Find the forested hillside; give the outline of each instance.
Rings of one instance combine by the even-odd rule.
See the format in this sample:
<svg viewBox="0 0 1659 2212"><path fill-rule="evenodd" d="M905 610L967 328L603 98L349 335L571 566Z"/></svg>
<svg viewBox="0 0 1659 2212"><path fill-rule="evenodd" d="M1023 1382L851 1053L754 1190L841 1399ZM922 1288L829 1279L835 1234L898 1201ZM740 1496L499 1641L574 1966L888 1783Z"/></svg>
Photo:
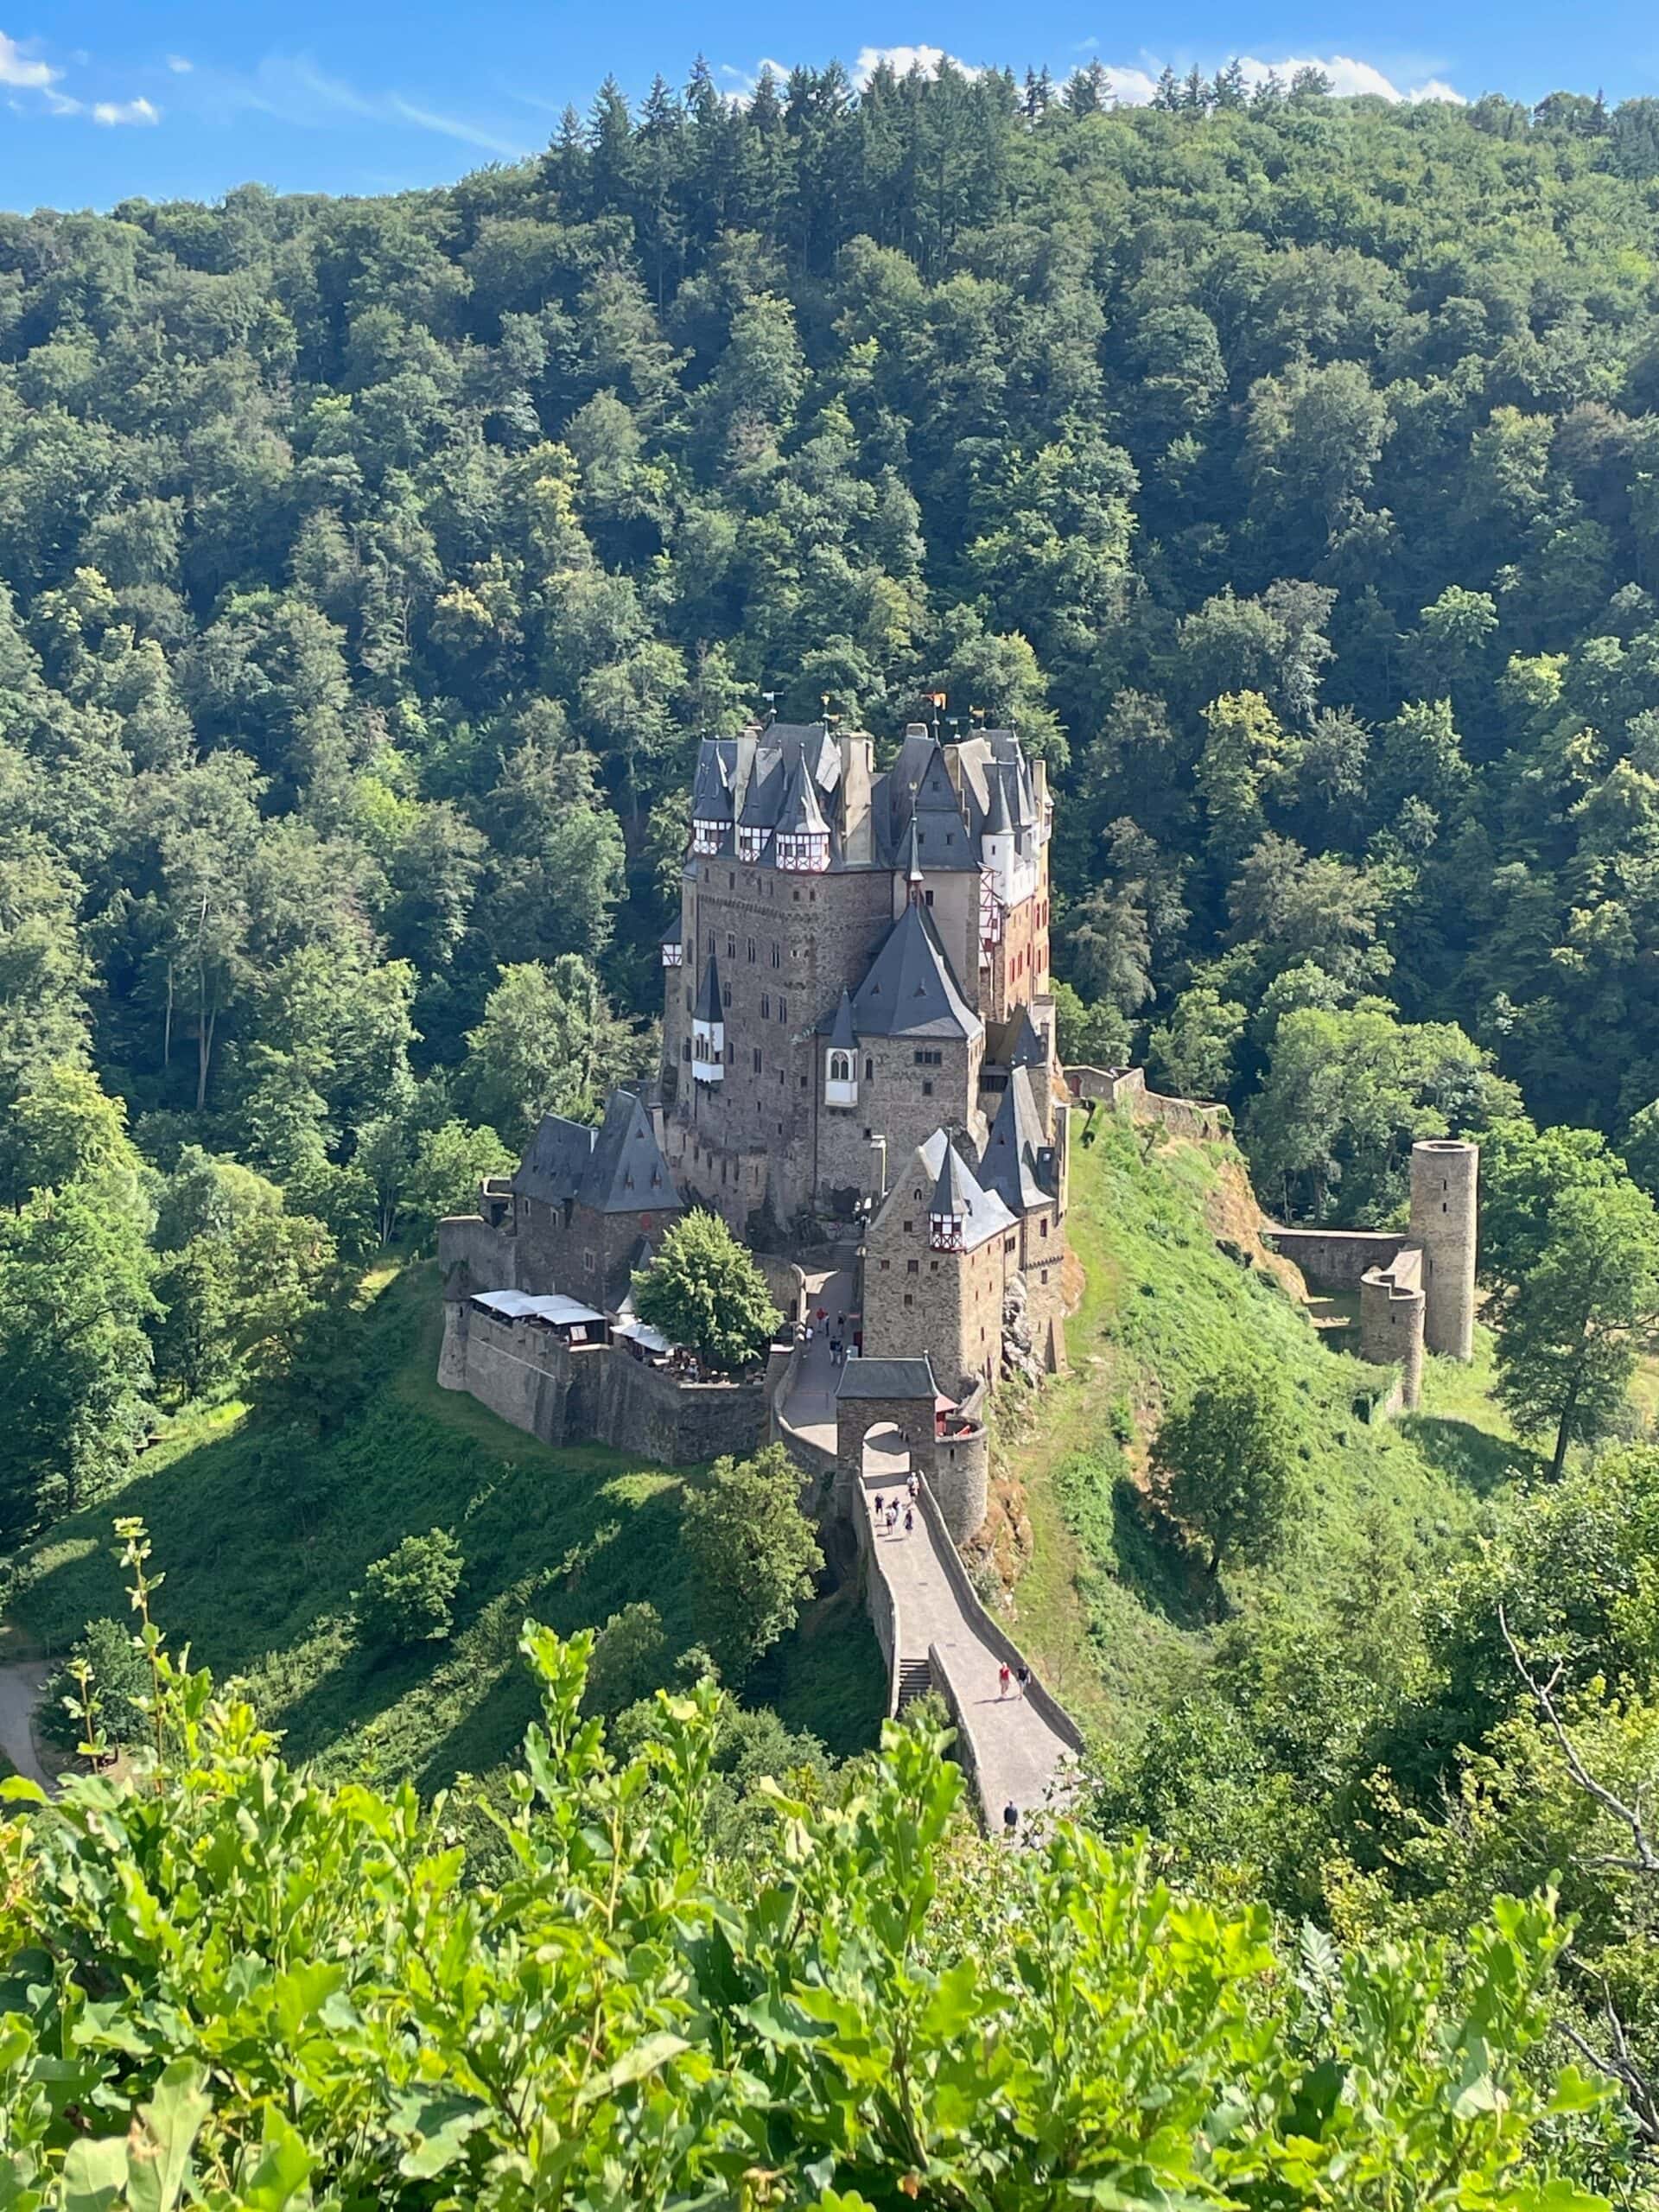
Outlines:
<svg viewBox="0 0 1659 2212"><path fill-rule="evenodd" d="M1647 102L1402 106L1197 85L1149 110L1102 112L1096 83L876 77L860 99L834 67L723 103L702 70L632 115L613 86L535 162L380 201L270 197L5 219L0 228L0 575L5 580L3 1079L9 1098L42 1065L89 1051L158 1159L189 1138L229 1148L362 1236L384 1226L415 1138L459 1118L516 1139L531 1103L578 1103L650 1052L622 1026L652 1015L691 738L777 702L893 733L938 689L951 720L1011 719L1058 769L1064 925L1077 1043L1102 1052L1143 1019L1165 1080L1248 1103L1261 1072L1293 1108L1306 1024L1274 1052L1288 1011L1314 1009L1324 1048L1382 1060L1408 1103L1465 1092L1484 1053L1542 1119L1585 1119L1617 1135L1654 1098L1651 861L1659 769L1659 616L1651 596L1659 311L1652 247L1659 146ZM1338 1116L1282 1135L1264 1117L1258 1169L1290 1201L1389 1202L1390 1165ZM1404 1027L1361 1033L1350 1009L1381 992Z"/></svg>

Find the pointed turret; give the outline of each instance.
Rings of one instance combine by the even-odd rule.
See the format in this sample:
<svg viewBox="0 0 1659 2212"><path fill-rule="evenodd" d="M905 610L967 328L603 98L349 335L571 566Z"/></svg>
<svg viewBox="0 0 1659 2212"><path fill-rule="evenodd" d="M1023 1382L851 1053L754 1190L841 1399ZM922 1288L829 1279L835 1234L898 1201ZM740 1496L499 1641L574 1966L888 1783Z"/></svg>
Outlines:
<svg viewBox="0 0 1659 2212"><path fill-rule="evenodd" d="M711 945L693 1011L692 1038L692 1066L695 1081L716 1084L723 1080L726 1053L723 1016L723 1001L715 956Z"/></svg>
<svg viewBox="0 0 1659 2212"><path fill-rule="evenodd" d="M987 1190L994 1191L1016 1216L1052 1200L1052 1193L1043 1187L1043 1168L1052 1159L1032 1090L1030 1075L1023 1066L1014 1069L1002 1098L979 1165L979 1177Z"/></svg>
<svg viewBox="0 0 1659 2212"><path fill-rule="evenodd" d="M779 870L801 873L822 873L829 868L830 858L830 832L812 779L808 773L804 755L798 752L788 768L779 807L772 849L773 862Z"/></svg>
<svg viewBox="0 0 1659 2212"><path fill-rule="evenodd" d="M830 1107L851 1107L858 1102L857 1047L850 996L843 987L826 1046L824 1067L824 1104Z"/></svg>

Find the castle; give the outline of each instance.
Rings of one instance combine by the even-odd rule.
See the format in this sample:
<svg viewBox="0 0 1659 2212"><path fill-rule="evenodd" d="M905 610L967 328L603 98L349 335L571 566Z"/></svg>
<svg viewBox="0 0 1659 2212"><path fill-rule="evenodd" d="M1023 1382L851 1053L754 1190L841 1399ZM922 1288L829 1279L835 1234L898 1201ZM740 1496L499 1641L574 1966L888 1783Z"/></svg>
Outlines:
<svg viewBox="0 0 1659 2212"><path fill-rule="evenodd" d="M988 730L947 745L925 726L911 725L891 766L878 773L868 734L775 722L699 747L678 936L664 943L664 1150L681 1188L753 1236L775 1239L804 1220L868 1225L862 1292L862 1351L884 1357L929 1352L942 1389L959 1395L979 1380L994 1389L1001 1367L1003 1308L1011 1294L1020 1303L1040 1364L1060 1364L1068 1109L1057 1091L1048 944L1051 805L1043 765L1027 761L1012 730Z"/></svg>
<svg viewBox="0 0 1659 2212"><path fill-rule="evenodd" d="M703 1423L662 1417L663 1389L704 1392L711 1408L722 1385L663 1381L662 1353L631 1313L630 1284L663 1230L693 1202L717 1211L760 1251L780 1306L800 1272L779 1254L839 1236L861 1248L842 1385L851 1433L871 1393L909 1399L920 1452L938 1442L954 1534L972 1535L985 1510L984 1402L1010 1363L1033 1375L1062 1364L1069 1107L1057 1073L1048 971L1048 858L1052 813L1044 772L1003 729L946 745L924 726L909 728L890 767L878 773L868 734L772 723L701 744L691 802L679 935L664 944L664 1063L658 1101L616 1091L599 1130L546 1115L513 1176L485 1184L478 1213L441 1224L447 1320L440 1375L553 1443L585 1431L684 1465ZM759 1403L728 1398L718 1449L758 1441Z"/></svg>

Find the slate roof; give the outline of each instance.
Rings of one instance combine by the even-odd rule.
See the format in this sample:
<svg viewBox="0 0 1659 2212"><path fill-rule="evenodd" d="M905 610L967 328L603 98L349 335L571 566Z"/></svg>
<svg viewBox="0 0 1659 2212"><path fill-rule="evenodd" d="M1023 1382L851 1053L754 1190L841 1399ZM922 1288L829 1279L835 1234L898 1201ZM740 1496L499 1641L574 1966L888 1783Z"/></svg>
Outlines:
<svg viewBox="0 0 1659 2212"><path fill-rule="evenodd" d="M683 1202L640 1100L633 1094L620 1089L612 1092L599 1129L553 1114L544 1115L512 1181L514 1192L550 1205L577 1203L600 1212L614 1214L676 1210Z"/></svg>
<svg viewBox="0 0 1659 2212"><path fill-rule="evenodd" d="M998 1109L978 1170L980 1180L988 1191L995 1192L1015 1214L1049 1202L1052 1194L1044 1188L1039 1170L1043 1154L1049 1150L1027 1069L1015 1067Z"/></svg>
<svg viewBox="0 0 1659 2212"><path fill-rule="evenodd" d="M1008 1055L1007 1064L1011 1069L1046 1067L1048 1064L1047 1049L1032 1019L1028 1006L1022 1005L1007 1046Z"/></svg>
<svg viewBox="0 0 1659 2212"><path fill-rule="evenodd" d="M715 951L711 945L695 1002L693 1012L695 1020L711 1024L723 1021L723 1006Z"/></svg>
<svg viewBox="0 0 1659 2212"><path fill-rule="evenodd" d="M893 926L852 1001L855 1027L860 1038L888 1035L970 1039L982 1034L982 1023L965 1001L951 971L949 961L925 906L912 901Z"/></svg>
<svg viewBox="0 0 1659 2212"><path fill-rule="evenodd" d="M914 1189L918 1184L931 1194L928 1203L929 1212L947 1212L963 1218L964 1248L970 1250L1016 1226L1015 1217L1000 1196L983 1186L942 1127L935 1131L893 1174L892 1184L871 1228L879 1228L895 1211L916 1209ZM918 1237L925 1233L925 1223L918 1225Z"/></svg>
<svg viewBox="0 0 1659 2212"><path fill-rule="evenodd" d="M829 1043L832 1049L853 1050L856 1045L851 1001L848 991L843 988L830 1032Z"/></svg>
<svg viewBox="0 0 1659 2212"><path fill-rule="evenodd" d="M840 1370L836 1393L836 1401L925 1398L931 1405L939 1395L928 1355L917 1358L848 1357Z"/></svg>

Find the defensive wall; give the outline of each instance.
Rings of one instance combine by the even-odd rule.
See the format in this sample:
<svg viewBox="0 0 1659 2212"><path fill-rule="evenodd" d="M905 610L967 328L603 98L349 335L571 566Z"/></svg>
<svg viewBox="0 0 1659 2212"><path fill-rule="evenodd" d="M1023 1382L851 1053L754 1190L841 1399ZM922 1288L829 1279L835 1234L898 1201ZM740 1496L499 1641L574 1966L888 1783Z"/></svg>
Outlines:
<svg viewBox="0 0 1659 2212"><path fill-rule="evenodd" d="M670 1468L696 1465L728 1452L743 1456L768 1441L773 1372L738 1382L692 1382L639 1358L622 1344L571 1345L550 1331L527 1320L494 1320L461 1300L446 1299L438 1378L442 1387L467 1391L499 1417L556 1447L575 1441L596 1441ZM787 1355L777 1352L773 1360L780 1372Z"/></svg>
<svg viewBox="0 0 1659 2212"><path fill-rule="evenodd" d="M1463 1140L1420 1140L1410 1154L1410 1224L1403 1233L1264 1225L1264 1236L1319 1291L1359 1294L1358 1353L1368 1361L1400 1368L1399 1407L1408 1410L1419 1404L1427 1351L1464 1361L1472 1357L1478 1212L1478 1146Z"/></svg>
<svg viewBox="0 0 1659 2212"><path fill-rule="evenodd" d="M1086 1104L1098 1104L1125 1113L1135 1122L1163 1126L1169 1133L1203 1141L1218 1141L1231 1135L1233 1124L1230 1109L1218 1103L1185 1099L1156 1093L1147 1087L1144 1071L1138 1067L1105 1068L1080 1065L1064 1068L1063 1076L1071 1096Z"/></svg>

